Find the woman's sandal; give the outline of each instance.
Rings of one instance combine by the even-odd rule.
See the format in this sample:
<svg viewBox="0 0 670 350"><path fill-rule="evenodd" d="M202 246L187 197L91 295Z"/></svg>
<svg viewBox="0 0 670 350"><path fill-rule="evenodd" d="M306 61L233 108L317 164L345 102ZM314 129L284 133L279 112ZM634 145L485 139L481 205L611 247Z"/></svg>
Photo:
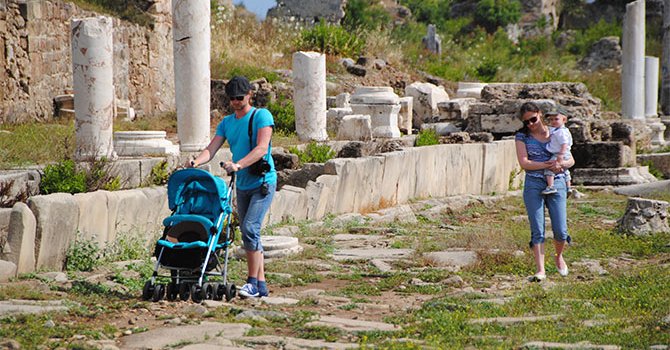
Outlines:
<svg viewBox="0 0 670 350"><path fill-rule="evenodd" d="M532 282L540 282L547 278L545 274L536 273L535 275L529 277L529 281Z"/></svg>

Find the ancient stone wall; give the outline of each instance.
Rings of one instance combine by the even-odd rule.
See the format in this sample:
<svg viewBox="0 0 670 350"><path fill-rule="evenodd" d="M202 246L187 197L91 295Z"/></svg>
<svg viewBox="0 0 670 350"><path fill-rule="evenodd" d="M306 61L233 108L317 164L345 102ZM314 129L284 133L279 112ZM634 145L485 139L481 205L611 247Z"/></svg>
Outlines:
<svg viewBox="0 0 670 350"><path fill-rule="evenodd" d="M0 0L0 123L14 123L38 120L43 121L53 118L53 97L72 92L72 68L70 38L70 19L99 15L91 12L82 10L72 4L58 0ZM152 28L114 19L114 81L118 103L129 104L139 116L174 110L174 81L171 73L173 69L170 0L156 0L151 3L149 13L154 21Z"/></svg>
<svg viewBox="0 0 670 350"><path fill-rule="evenodd" d="M314 1L292 0L277 0L277 6L268 10L267 17L274 18L284 21L302 23L310 25L316 23L322 19L329 23L339 24L344 16L344 9L346 5L346 0L324 0Z"/></svg>

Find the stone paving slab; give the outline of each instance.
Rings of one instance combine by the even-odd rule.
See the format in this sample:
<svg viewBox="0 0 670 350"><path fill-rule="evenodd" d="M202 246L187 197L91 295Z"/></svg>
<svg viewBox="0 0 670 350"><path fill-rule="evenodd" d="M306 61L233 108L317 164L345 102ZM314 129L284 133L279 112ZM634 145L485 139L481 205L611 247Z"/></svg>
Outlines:
<svg viewBox="0 0 670 350"><path fill-rule="evenodd" d="M581 342L572 344L568 343L556 343L548 342L532 341L534 342L529 342L522 345L521 349L576 349L585 350L589 349L598 350L618 350L622 348L615 345L602 345L592 344L588 342Z"/></svg>
<svg viewBox="0 0 670 350"><path fill-rule="evenodd" d="M337 261L352 260L360 260L383 259L399 259L410 258L414 250L410 249L339 249L332 254L332 258Z"/></svg>
<svg viewBox="0 0 670 350"><path fill-rule="evenodd" d="M334 350L340 350L358 348L358 344L352 343L340 343L328 342L321 340L313 340L288 337L272 336L268 335L266 336L243 337L235 339L236 342L245 344L250 346L253 348L266 348L266 346L273 346L282 349L311 349Z"/></svg>
<svg viewBox="0 0 670 350"><path fill-rule="evenodd" d="M560 315L547 315L543 316L537 316L515 317L502 317L484 318L474 319L469 321L470 324L479 324L494 323L498 323L502 325L511 325L516 323L531 322L537 322L549 320L554 320L562 316Z"/></svg>
<svg viewBox="0 0 670 350"><path fill-rule="evenodd" d="M342 318L331 316L320 316L319 320L310 322L305 325L307 327L322 326L338 328L346 332L377 331L393 331L400 330L401 327L391 324L386 323L353 319Z"/></svg>
<svg viewBox="0 0 670 350"><path fill-rule="evenodd" d="M241 323L232 323L202 322L201 324L195 325L188 325L172 327L164 327L151 330L146 332L134 334L121 338L121 349L161 349L171 345L188 342L189 343L197 343L220 336L228 339L242 337L251 327L250 325Z"/></svg>
<svg viewBox="0 0 670 350"><path fill-rule="evenodd" d="M49 312L54 311L66 311L69 309L62 300L54 301L44 301L22 300L17 300L13 299L9 300L0 301L0 317L16 314L32 314Z"/></svg>

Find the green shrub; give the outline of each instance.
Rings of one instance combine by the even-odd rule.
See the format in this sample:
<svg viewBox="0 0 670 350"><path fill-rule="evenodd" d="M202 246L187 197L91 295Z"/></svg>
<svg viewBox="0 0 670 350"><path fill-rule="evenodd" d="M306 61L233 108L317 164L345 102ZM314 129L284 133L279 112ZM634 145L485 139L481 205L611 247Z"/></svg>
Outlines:
<svg viewBox="0 0 670 350"><path fill-rule="evenodd" d="M335 153L327 144L320 145L315 142L311 142L306 146L304 151L299 150L298 148L293 146L288 148L289 152L296 154L299 158L301 163L324 163L329 160L335 157Z"/></svg>
<svg viewBox="0 0 670 350"><path fill-rule="evenodd" d="M450 7L454 0L401 0L400 3L410 9L413 17L419 22L427 24L434 24L441 28L446 19L450 17Z"/></svg>
<svg viewBox="0 0 670 350"><path fill-rule="evenodd" d="M361 29L366 30L374 30L382 28L389 25L391 22L391 17L387 11L377 2L372 0L349 0L346 5L345 14L342 24L346 29L353 30Z"/></svg>
<svg viewBox="0 0 670 350"><path fill-rule="evenodd" d="M168 162L165 160L163 160L152 167L152 169L148 181L150 185L156 185L158 186L167 184L170 174L168 168Z"/></svg>
<svg viewBox="0 0 670 350"><path fill-rule="evenodd" d="M66 258L65 267L67 271L91 271L100 264L100 249L98 243L91 239L83 239L78 233L76 238L69 248L66 254Z"/></svg>
<svg viewBox="0 0 670 350"><path fill-rule="evenodd" d="M266 108L270 111L274 118L275 126L275 130L281 131L286 133L290 133L295 132L295 115L294 106L292 100L283 97L279 97L276 102L270 102Z"/></svg>
<svg viewBox="0 0 670 350"><path fill-rule="evenodd" d="M573 41L567 46L568 51L573 54L580 56L585 56L594 43L604 37L611 36L617 36L621 37L622 33L622 26L620 22L607 22L601 19L597 24L591 26L584 30L578 31L575 36Z"/></svg>
<svg viewBox="0 0 670 350"><path fill-rule="evenodd" d="M419 147L422 146L427 146L439 144L439 137L434 129L424 129L419 132L415 141L415 146Z"/></svg>
<svg viewBox="0 0 670 350"><path fill-rule="evenodd" d="M86 174L81 171L77 171L75 163L73 160L68 159L60 162L59 163L46 166L40 182L40 192L43 194L47 194L61 192L74 194L75 193L86 192Z"/></svg>
<svg viewBox="0 0 670 350"><path fill-rule="evenodd" d="M323 53L332 55L354 57L360 54L365 45L365 41L360 33L350 31L340 26L327 24L323 21L318 24L310 28L303 30L296 44L298 50L309 51L317 51Z"/></svg>
<svg viewBox="0 0 670 350"><path fill-rule="evenodd" d="M476 6L474 18L475 23L485 28L490 34L496 31L498 27L505 27L506 25L518 22L521 16L521 3L517 0L479 0Z"/></svg>
<svg viewBox="0 0 670 350"><path fill-rule="evenodd" d="M103 157L101 159L83 163L83 169L79 170L73 160L69 159L61 160L60 162L46 166L40 182L40 192L43 194L48 194L60 192L72 194L98 190L102 189L111 191L121 189L121 179L117 176L115 177L110 175L111 164L109 160Z"/></svg>

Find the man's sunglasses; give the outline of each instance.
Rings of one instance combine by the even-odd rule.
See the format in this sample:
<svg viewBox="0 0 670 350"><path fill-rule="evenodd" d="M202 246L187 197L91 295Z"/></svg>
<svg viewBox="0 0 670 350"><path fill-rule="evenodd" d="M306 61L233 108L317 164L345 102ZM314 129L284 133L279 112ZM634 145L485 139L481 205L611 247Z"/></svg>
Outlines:
<svg viewBox="0 0 670 350"><path fill-rule="evenodd" d="M533 117L527 120L524 120L522 121L524 126L528 126L528 125L536 123L538 121L538 117L536 116Z"/></svg>
<svg viewBox="0 0 670 350"><path fill-rule="evenodd" d="M242 101L245 97L245 95L241 95L243 96L239 96L231 97L231 101L232 100Z"/></svg>

